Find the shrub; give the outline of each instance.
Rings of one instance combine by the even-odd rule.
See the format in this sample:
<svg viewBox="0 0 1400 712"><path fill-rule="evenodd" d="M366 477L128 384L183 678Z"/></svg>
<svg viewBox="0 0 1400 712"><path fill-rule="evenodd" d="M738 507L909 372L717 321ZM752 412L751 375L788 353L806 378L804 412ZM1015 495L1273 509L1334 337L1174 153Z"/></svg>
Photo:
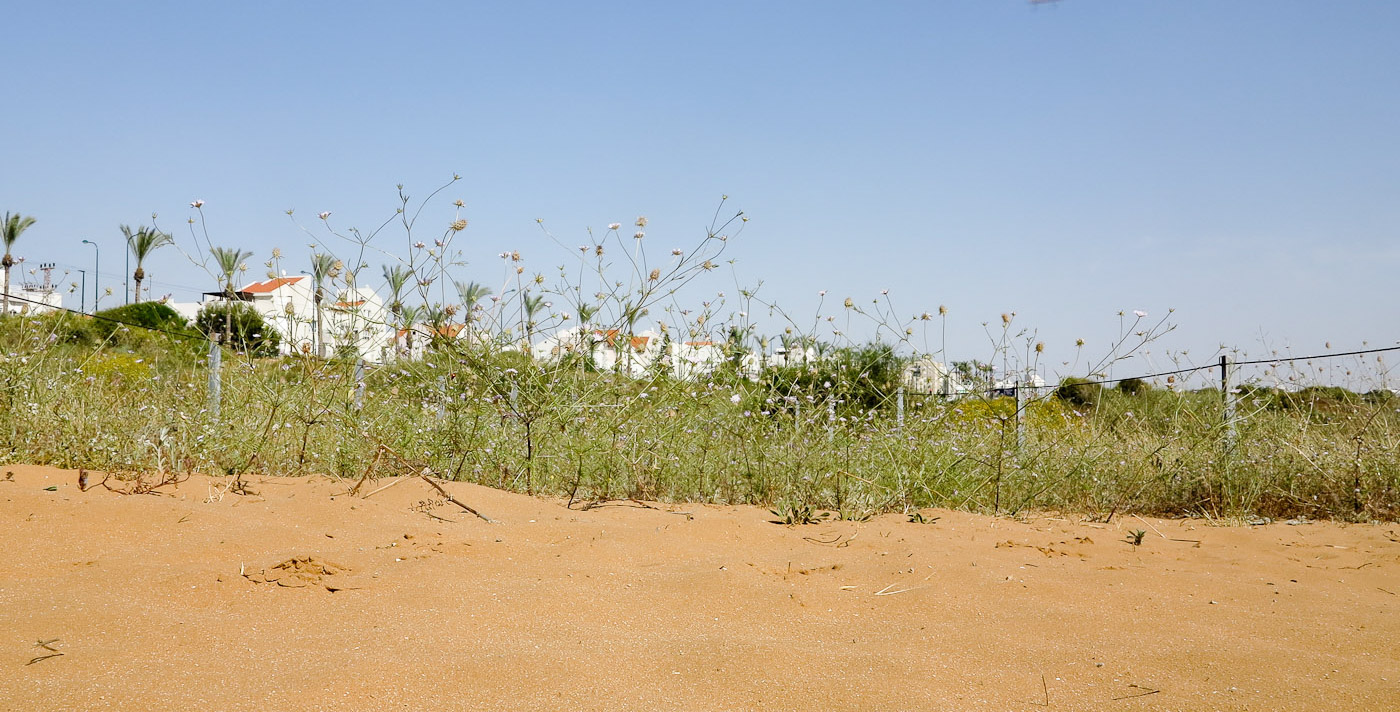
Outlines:
<svg viewBox="0 0 1400 712"><path fill-rule="evenodd" d="M1119 382L1117 387L1120 392L1126 395L1133 396L1139 395L1151 390L1150 384L1139 378L1130 378Z"/></svg>
<svg viewBox="0 0 1400 712"><path fill-rule="evenodd" d="M242 302L221 302L209 302L197 315L195 324L198 331L208 337L218 339L231 348L258 356L277 356L281 336L266 323L261 315L249 304ZM223 338L226 329L232 324L228 339Z"/></svg>
<svg viewBox="0 0 1400 712"><path fill-rule="evenodd" d="M866 412L890 405L900 384L902 363L890 346L877 342L861 346L836 349L829 356L813 363L766 370L761 378L761 391L765 400L770 398L779 403L802 399L812 403L825 403L828 397L835 399L841 412L853 410Z"/></svg>
<svg viewBox="0 0 1400 712"><path fill-rule="evenodd" d="M1280 404L1284 409L1307 410L1323 409L1327 410L1348 408L1362 401L1361 396L1344 388L1333 386L1309 386L1297 391L1281 393Z"/></svg>
<svg viewBox="0 0 1400 712"><path fill-rule="evenodd" d="M1097 405L1102 395L1102 385L1084 378L1069 377L1062 380L1055 391L1055 396L1073 406L1091 408Z"/></svg>
<svg viewBox="0 0 1400 712"><path fill-rule="evenodd" d="M1399 397L1396 392L1388 389L1376 389L1367 392L1363 395L1363 399L1366 403L1375 404L1389 404Z"/></svg>
<svg viewBox="0 0 1400 712"><path fill-rule="evenodd" d="M117 307L100 311L96 315L99 324L96 328L100 331L106 329L109 333L123 324L152 329L170 331L183 331L187 326L186 320L171 307L159 302L144 302Z"/></svg>

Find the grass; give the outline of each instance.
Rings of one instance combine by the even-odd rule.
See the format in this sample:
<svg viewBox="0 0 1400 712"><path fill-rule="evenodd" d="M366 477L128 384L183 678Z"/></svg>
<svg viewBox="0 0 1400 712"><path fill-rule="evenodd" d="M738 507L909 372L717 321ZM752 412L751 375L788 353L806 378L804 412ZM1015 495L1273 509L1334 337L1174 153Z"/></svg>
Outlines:
<svg viewBox="0 0 1400 712"><path fill-rule="evenodd" d="M1107 518L1123 514L1395 519L1400 507L1400 425L1393 398L1332 392L1247 392L1231 434L1224 426L1219 392L1103 391L1087 410L1054 396L1029 403L1018 430L1014 400L909 398L901 426L891 405L830 410L814 399L806 408L776 408L771 386L723 374L708 382L625 377L564 364L541 364L516 353L456 344L421 359L369 368L362 407L356 407L353 363L309 357L253 358L228 353L221 376L223 400L217 420L208 409L206 345L180 336L146 333L128 343L74 344L54 337L73 316L10 317L0 322L0 460L125 472L175 472L364 475L414 472L424 466L452 479L581 501L623 499L757 504L797 523L826 510L848 518L933 507L1014 514L1029 510L1057 510Z"/></svg>

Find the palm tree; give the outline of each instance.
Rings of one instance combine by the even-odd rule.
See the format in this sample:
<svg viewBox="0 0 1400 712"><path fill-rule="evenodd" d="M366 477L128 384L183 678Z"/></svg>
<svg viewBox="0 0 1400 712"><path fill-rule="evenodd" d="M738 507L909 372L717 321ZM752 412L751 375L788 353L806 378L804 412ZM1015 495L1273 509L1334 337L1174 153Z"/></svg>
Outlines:
<svg viewBox="0 0 1400 712"><path fill-rule="evenodd" d="M625 340L626 357L626 368L629 376L632 372L632 341L637 321L649 313L649 309L627 300L622 306L622 319L627 331L623 336Z"/></svg>
<svg viewBox="0 0 1400 712"><path fill-rule="evenodd" d="M171 236L153 228L141 227L134 231L127 225L119 225L120 229L124 234L129 249L136 260L136 268L133 274L134 286L133 301L140 303L141 285L146 275L143 265L144 259L157 248L174 243Z"/></svg>
<svg viewBox="0 0 1400 712"><path fill-rule="evenodd" d="M234 296L234 274L239 271L244 262L253 256L253 253L236 248L210 247L210 252L219 271L218 275L227 305L226 314L226 327L223 337L225 341L232 332L232 303Z"/></svg>
<svg viewBox="0 0 1400 712"><path fill-rule="evenodd" d="M405 334L405 353L412 359L413 339L413 328L422 316L424 311L423 307L418 305L403 305L401 308L401 327Z"/></svg>
<svg viewBox="0 0 1400 712"><path fill-rule="evenodd" d="M580 347L584 356L582 363L583 370L591 370L596 368L594 349L595 343L591 322L600 309L595 305L581 304L577 307L580 333Z"/></svg>
<svg viewBox="0 0 1400 712"><path fill-rule="evenodd" d="M382 273L391 293L388 308L392 316L392 327L398 329L400 324L400 317L403 307L402 300L405 289L413 273L410 269L402 265L382 265ZM399 352L396 339L395 352L397 356Z"/></svg>
<svg viewBox="0 0 1400 712"><path fill-rule="evenodd" d="M413 270L408 269L402 264L396 264L392 267L387 264L383 264L379 269L384 270L384 281L389 284L389 312L393 317L392 327L399 328L399 316L403 311L403 289L409 285L409 278L413 276ZM398 339L395 339L395 345L392 353L399 354Z"/></svg>
<svg viewBox="0 0 1400 712"><path fill-rule="evenodd" d="M532 296L527 292L522 295L522 330L526 351L528 352L532 336L533 330L537 323L534 318L539 309L544 303L544 295Z"/></svg>
<svg viewBox="0 0 1400 712"><path fill-rule="evenodd" d="M0 265L3 265L4 276L3 287L3 306L0 310L0 315L7 315L9 311L10 281L10 271L15 262L11 254L11 247L21 234L36 222L35 218L10 213L6 211L4 221L0 226L0 235L3 239L5 253Z"/></svg>
<svg viewBox="0 0 1400 712"><path fill-rule="evenodd" d="M441 304L434 303L423 308L422 313L422 320L429 329L430 333L431 343L440 348L444 340L452 336L448 323L450 318L449 310Z"/></svg>
<svg viewBox="0 0 1400 712"><path fill-rule="evenodd" d="M321 253L313 253L311 260L312 273L315 290L313 298L316 324L317 348L317 356L325 358L324 320L322 311L323 293L323 282L328 277L334 277L338 272L337 261L332 255Z"/></svg>
<svg viewBox="0 0 1400 712"><path fill-rule="evenodd" d="M728 330L726 342L726 349L729 360L734 369L736 374L742 374L743 368L743 358L752 351L747 345L754 328L752 325L745 326L731 325Z"/></svg>
<svg viewBox="0 0 1400 712"><path fill-rule="evenodd" d="M467 282L455 281L455 285L465 313L464 321L469 324L475 317L474 312L478 303L492 294L491 288L474 281Z"/></svg>

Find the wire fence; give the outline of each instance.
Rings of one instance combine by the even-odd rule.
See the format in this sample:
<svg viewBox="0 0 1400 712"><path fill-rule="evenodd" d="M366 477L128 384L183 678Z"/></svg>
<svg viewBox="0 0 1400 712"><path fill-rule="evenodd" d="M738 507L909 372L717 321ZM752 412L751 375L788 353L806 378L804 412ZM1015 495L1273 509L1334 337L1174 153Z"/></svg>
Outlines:
<svg viewBox="0 0 1400 712"><path fill-rule="evenodd" d="M1277 368L1289 363L1317 361L1400 352L1400 346L1389 346L1338 352L1317 353L1308 355L1237 360L1222 354L1217 362L1119 377L1075 377L1075 384L1089 386L1109 386L1131 381L1155 381L1159 379L1218 371L1222 374L1222 387L1228 391L1228 373L1244 367L1260 365ZM204 342L220 339L220 334L206 335L193 330L172 330L115 318L100 312L88 313L11 295L10 301L34 306L49 311L66 313L71 316L90 319L123 327L137 329L185 340ZM1021 389L1034 394L1052 392L1059 387L1059 383L1042 385L1014 381L1001 385L992 385L979 389L961 387L944 395L960 397L973 396L989 398L993 397L1014 396L1013 390ZM434 333L424 328L421 333L425 337L432 337ZM945 371L946 376L957 375Z"/></svg>
<svg viewBox="0 0 1400 712"><path fill-rule="evenodd" d="M59 310L0 320L0 459L132 471L289 474L319 472L352 478L417 471L584 502L624 497L819 506L849 515L940 506L1004 513L1033 508L1097 512L1099 517L1123 511L1179 514L1394 518L1400 510L1400 402L1383 393L1296 398L1314 382L1300 381L1281 392L1251 387L1239 370L1385 356L1400 346L1221 362L1051 384L988 383L940 396L903 388L902 360L860 362L861 353L841 352L750 374L728 359L711 374L682 379L665 373L595 368L574 353L543 361L512 343L425 337L429 345L419 356L377 364L308 355L259 358L224 347L195 331ZM65 342L62 324L105 324L107 336L82 344ZM1110 386L1164 379L1177 382L1139 392ZM129 343L123 329L150 338Z"/></svg>

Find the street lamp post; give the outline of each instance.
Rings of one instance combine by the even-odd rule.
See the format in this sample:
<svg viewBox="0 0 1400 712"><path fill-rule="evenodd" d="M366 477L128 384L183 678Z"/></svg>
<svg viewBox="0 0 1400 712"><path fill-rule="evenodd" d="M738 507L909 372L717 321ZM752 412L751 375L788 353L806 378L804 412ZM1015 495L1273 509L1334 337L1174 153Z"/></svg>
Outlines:
<svg viewBox="0 0 1400 712"><path fill-rule="evenodd" d="M87 239L83 239L82 243L88 244L93 247L95 252L94 277L94 313L97 311L100 276L100 249L96 243Z"/></svg>
<svg viewBox="0 0 1400 712"><path fill-rule="evenodd" d="M132 273L130 267L131 246L128 244L125 254L124 293L124 304L130 304L131 297L130 278Z"/></svg>

